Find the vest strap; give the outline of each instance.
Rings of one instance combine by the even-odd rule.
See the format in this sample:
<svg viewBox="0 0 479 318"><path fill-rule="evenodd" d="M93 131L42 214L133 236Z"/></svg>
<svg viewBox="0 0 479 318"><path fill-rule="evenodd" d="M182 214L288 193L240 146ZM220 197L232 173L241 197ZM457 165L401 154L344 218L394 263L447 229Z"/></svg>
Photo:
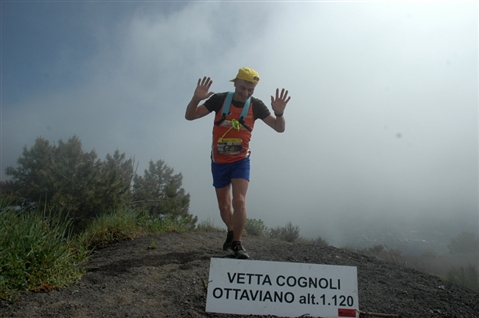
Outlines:
<svg viewBox="0 0 479 318"><path fill-rule="evenodd" d="M218 125L219 125L225 120L227 115L228 115L231 103L232 103L234 92L228 92L222 107L222 118L217 121L213 124ZM251 97L249 97L245 103L242 110L241 115L240 113L239 123L249 131L251 132L252 130L248 125L244 123L244 118L246 118L249 111L250 106L251 102Z"/></svg>

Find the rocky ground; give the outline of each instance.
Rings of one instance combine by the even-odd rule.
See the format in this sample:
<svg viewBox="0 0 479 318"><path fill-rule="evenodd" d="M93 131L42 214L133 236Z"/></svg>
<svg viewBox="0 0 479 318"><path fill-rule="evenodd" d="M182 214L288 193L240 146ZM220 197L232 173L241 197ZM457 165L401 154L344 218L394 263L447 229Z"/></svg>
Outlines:
<svg viewBox="0 0 479 318"><path fill-rule="evenodd" d="M187 317L230 317L231 315L205 312L210 259L226 257L221 248L226 233L216 232L194 232L185 234L171 233L146 236L135 240L118 243L94 253L85 265L87 271L81 280L66 288L49 292L24 294L16 303L0 302L0 317ZM375 258L328 246L294 243L250 236L245 236L243 242L250 255L256 260L356 266L358 273L358 294L360 311L406 317L479 317L479 294L464 287L453 285L438 278L409 268L383 262ZM364 318L372 316L363 314Z"/></svg>

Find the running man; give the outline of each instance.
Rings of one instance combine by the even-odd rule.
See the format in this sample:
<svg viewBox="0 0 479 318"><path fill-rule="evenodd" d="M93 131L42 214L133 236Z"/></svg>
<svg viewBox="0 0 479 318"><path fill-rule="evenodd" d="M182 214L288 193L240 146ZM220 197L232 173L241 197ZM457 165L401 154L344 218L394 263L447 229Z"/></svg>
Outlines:
<svg viewBox="0 0 479 318"><path fill-rule="evenodd" d="M276 89L276 95L271 97L271 107L274 114L270 112L266 105L259 99L252 97L256 86L260 80L259 75L256 71L250 68L244 67L239 70L235 78L231 80L234 84L234 92L216 93L210 92L210 88L213 82L208 76L199 79L193 96L186 109L185 117L188 121L204 117L214 111L216 113L213 128L213 138L211 156L211 167L216 194L221 217L227 228L227 238L223 245L223 250L232 252L237 259L245 259L250 258L241 242L242 235L246 221L246 195L250 178L250 153L249 144L254 126L255 120L260 119L277 132L284 132L285 128L284 110L291 97L287 96L289 91ZM201 101L207 99L204 103L200 105Z"/></svg>

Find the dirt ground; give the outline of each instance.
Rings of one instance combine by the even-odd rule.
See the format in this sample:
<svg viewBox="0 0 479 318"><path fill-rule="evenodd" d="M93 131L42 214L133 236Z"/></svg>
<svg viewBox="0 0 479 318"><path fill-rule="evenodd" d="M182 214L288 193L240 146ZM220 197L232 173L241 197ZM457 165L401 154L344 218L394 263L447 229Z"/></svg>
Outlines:
<svg viewBox="0 0 479 318"><path fill-rule="evenodd" d="M226 257L221 248L226 234L219 232L194 232L184 234L172 233L146 236L135 240L118 243L94 253L86 264L87 272L78 282L66 288L43 293L33 293L22 295L21 299L14 303L0 302L0 317L75 317L79 318L102 317L230 317L231 315L204 312L207 294L205 285L208 280L210 259ZM258 260L356 266L358 271L359 307L361 311L395 315L402 317L479 317L479 294L464 287L453 285L438 278L421 272L381 261L375 258L332 247L286 242L250 236L244 236L243 243L252 258Z"/></svg>

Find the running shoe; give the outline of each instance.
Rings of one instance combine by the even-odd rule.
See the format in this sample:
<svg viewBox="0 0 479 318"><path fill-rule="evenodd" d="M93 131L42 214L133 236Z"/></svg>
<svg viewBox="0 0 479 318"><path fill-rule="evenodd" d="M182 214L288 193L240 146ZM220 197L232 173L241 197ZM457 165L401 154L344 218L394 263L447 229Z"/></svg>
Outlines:
<svg viewBox="0 0 479 318"><path fill-rule="evenodd" d="M235 241L231 243L235 258L240 259L248 259L249 257L248 253L246 251L242 245L243 244L239 241Z"/></svg>
<svg viewBox="0 0 479 318"><path fill-rule="evenodd" d="M226 240L223 245L223 249L224 251L228 251L232 253L233 253L232 243L234 235L233 236L233 231L228 231Z"/></svg>

